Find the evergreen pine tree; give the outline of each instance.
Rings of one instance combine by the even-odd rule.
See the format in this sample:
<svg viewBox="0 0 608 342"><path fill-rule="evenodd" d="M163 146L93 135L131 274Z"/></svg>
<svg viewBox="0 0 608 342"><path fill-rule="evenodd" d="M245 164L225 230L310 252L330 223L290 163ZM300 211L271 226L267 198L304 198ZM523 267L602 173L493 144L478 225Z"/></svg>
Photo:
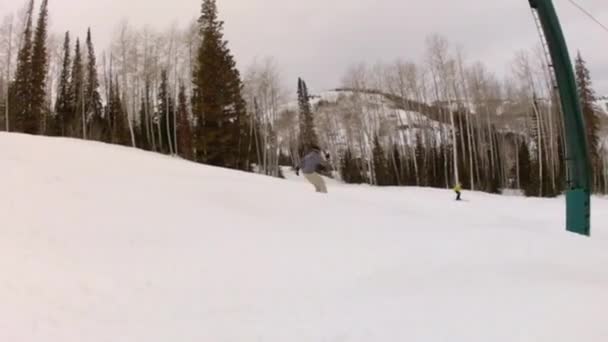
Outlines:
<svg viewBox="0 0 608 342"><path fill-rule="evenodd" d="M8 125L6 119L5 115L7 108L8 103L7 105L6 91L7 91L9 87L8 82L9 81L2 77L0 77L0 128L1 130L5 130Z"/></svg>
<svg viewBox="0 0 608 342"><path fill-rule="evenodd" d="M186 159L192 159L193 155L192 144L192 137L191 126L190 121L188 117L188 109L186 91L185 87L182 83L180 86L178 98L177 119L178 152L181 156Z"/></svg>
<svg viewBox="0 0 608 342"><path fill-rule="evenodd" d="M251 162L253 155L253 151L250 146L251 124L251 119L247 111L247 105L242 95L244 86L241 80L240 74L231 55L228 62L230 66L231 64L229 82L229 94L231 94L231 105L227 107L228 112L233 124L231 128L233 136L232 154L237 158L234 162L234 168L251 172Z"/></svg>
<svg viewBox="0 0 608 342"><path fill-rule="evenodd" d="M61 75L59 80L58 93L55 105L55 117L56 125L58 129L57 133L61 136L66 136L66 124L71 116L72 114L72 110L71 106L72 102L70 90L70 69L71 65L70 46L70 39L69 32L66 32L64 42L64 48Z"/></svg>
<svg viewBox="0 0 608 342"><path fill-rule="evenodd" d="M242 85L235 61L228 48L223 36L223 22L218 19L216 0L203 0L201 15L199 19L201 44L199 48L193 79L193 104L192 109L197 121L197 159L202 162L213 165L239 169L249 169L245 147L247 141L243 135L249 133L247 115L244 101L241 94Z"/></svg>
<svg viewBox="0 0 608 342"><path fill-rule="evenodd" d="M566 189L567 177L566 154L564 140L563 136L564 132L561 132L557 139L558 143L558 175L557 180L558 184L557 185L561 193Z"/></svg>
<svg viewBox="0 0 608 342"><path fill-rule="evenodd" d="M84 137L84 130L87 126L83 126L83 109L84 104L83 100L84 90L84 74L80 44L79 39L77 39L75 45L75 49L72 66L70 88L69 93L70 91L71 107L70 105L71 114L68 120L66 120L67 132L68 136L73 137Z"/></svg>
<svg viewBox="0 0 608 342"><path fill-rule="evenodd" d="M290 155L282 150L281 151L280 149L278 159L280 167L281 166L285 166L293 164Z"/></svg>
<svg viewBox="0 0 608 342"><path fill-rule="evenodd" d="M353 183L352 178L350 173L352 166L353 162L353 158L352 153L350 150L351 149L347 149L342 153L341 157L340 170L340 176L342 180L346 183L352 184Z"/></svg>
<svg viewBox="0 0 608 342"><path fill-rule="evenodd" d="M116 143L125 146L132 146L132 144L129 129L128 117L128 113L125 108L123 104L123 100L121 97L121 91L118 80L115 80L115 91L114 96L115 122L115 131Z"/></svg>
<svg viewBox="0 0 608 342"><path fill-rule="evenodd" d="M120 95L120 89L118 85L118 81L113 79L113 75L110 76L109 93L109 97L106 109L106 116L111 139L111 143L127 146L131 146L130 136L127 125L128 125L125 111L123 109L122 101Z"/></svg>
<svg viewBox="0 0 608 342"><path fill-rule="evenodd" d="M341 163L340 172L342 180L347 183L352 184L360 184L365 183L365 179L359 166L350 149L346 149L341 157Z"/></svg>
<svg viewBox="0 0 608 342"><path fill-rule="evenodd" d="M136 138L139 143L140 147L145 150L149 150L149 145L147 141L146 122L146 103L145 96L142 96L139 111L139 121L136 127Z"/></svg>
<svg viewBox="0 0 608 342"><path fill-rule="evenodd" d="M530 150L528 145L525 141L520 144L518 152L519 172L520 187L524 192L526 196L538 196L538 177L535 176L535 172L537 169L534 162L531 157Z"/></svg>
<svg viewBox="0 0 608 342"><path fill-rule="evenodd" d="M41 6L34 37L31 61L31 86L29 102L30 104L30 110L24 114L23 129L24 133L37 134L42 132L41 122L45 121L42 116L47 114L46 101L46 80L48 65L48 58L46 46L48 19L48 0L43 0Z"/></svg>
<svg viewBox="0 0 608 342"><path fill-rule="evenodd" d="M10 89L11 117L10 121L13 123L13 131L24 132L25 122L26 118L30 115L31 111L31 103L30 103L32 87L32 70L31 66L32 62L32 28L34 1L31 0L28 7L25 26L21 41L21 47L18 53L16 70L15 75L15 80Z"/></svg>
<svg viewBox="0 0 608 342"><path fill-rule="evenodd" d="M87 122L90 120L89 128L88 130L91 137L101 141L105 125L102 115L102 106L101 97L99 91L99 84L95 52L92 40L90 27L87 32L86 44L87 46L87 60L84 99L84 109Z"/></svg>
<svg viewBox="0 0 608 342"><path fill-rule="evenodd" d="M108 89L108 97L107 102L105 108L105 113L106 121L108 126L107 131L110 132L110 136L109 143L117 143L117 136L116 132L117 120L117 112L115 100L115 88L114 81L113 77L110 72L109 82Z"/></svg>
<svg viewBox="0 0 608 342"><path fill-rule="evenodd" d="M310 97L308 93L308 89L306 84L300 77L298 80L298 94L299 116L299 127L300 131L299 142L299 151L301 155L310 150L311 146L318 145L318 138L315 129L314 119L310 102Z"/></svg>
<svg viewBox="0 0 608 342"><path fill-rule="evenodd" d="M425 146L424 141L421 134L417 132L416 137L415 154L416 162L418 166L418 172L414 174L415 185L420 186L426 186L430 185L429 182L435 183L432 181L437 180L437 177L432 177L431 169L426 167L425 153ZM444 157L447 152L445 148L440 148L439 153L435 153L435 149L433 149L431 154L432 158L438 157L440 159ZM441 162L440 165L444 165Z"/></svg>
<svg viewBox="0 0 608 342"><path fill-rule="evenodd" d="M402 171L403 169L403 162L398 144L394 144L391 152L392 154L390 163L391 184L399 186L404 184L404 175Z"/></svg>
<svg viewBox="0 0 608 342"><path fill-rule="evenodd" d="M602 170L599 153L599 142L600 118L598 114L598 110L595 105L596 97L595 92L592 86L592 82L589 69L587 68L586 63L579 52L575 62L576 76L579 96L587 131L587 140L592 167L595 174L599 174ZM597 190L597 184L593 184L594 190Z"/></svg>
<svg viewBox="0 0 608 342"><path fill-rule="evenodd" d="M141 99L140 113L140 117L138 129L137 128L139 145L142 149L147 150L155 150L152 137L153 133L153 126L151 120L152 114L151 116L150 91L150 81L147 77L145 81L144 92L145 92Z"/></svg>
<svg viewBox="0 0 608 342"><path fill-rule="evenodd" d="M433 147L427 148L426 146L421 149L422 153L422 167L420 170L420 178L426 186L442 188L452 188L454 185L452 177L453 164L454 160L453 155L453 144L447 140L445 140L440 147Z"/></svg>
<svg viewBox="0 0 608 342"><path fill-rule="evenodd" d="M372 152L373 159L373 163L376 185L383 186L391 185L391 176L389 171L389 167L388 162L384 150L381 145L377 135L374 139L374 144Z"/></svg>

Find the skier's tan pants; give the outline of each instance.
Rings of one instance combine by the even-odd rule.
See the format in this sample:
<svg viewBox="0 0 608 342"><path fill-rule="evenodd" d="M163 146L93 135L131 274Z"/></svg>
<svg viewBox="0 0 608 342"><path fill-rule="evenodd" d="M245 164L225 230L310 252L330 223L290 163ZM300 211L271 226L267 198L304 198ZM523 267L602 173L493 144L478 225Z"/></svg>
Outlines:
<svg viewBox="0 0 608 342"><path fill-rule="evenodd" d="M327 193L327 190L324 179L318 174L317 173L313 173L311 174L304 174L305 178L315 187L316 192L321 193Z"/></svg>

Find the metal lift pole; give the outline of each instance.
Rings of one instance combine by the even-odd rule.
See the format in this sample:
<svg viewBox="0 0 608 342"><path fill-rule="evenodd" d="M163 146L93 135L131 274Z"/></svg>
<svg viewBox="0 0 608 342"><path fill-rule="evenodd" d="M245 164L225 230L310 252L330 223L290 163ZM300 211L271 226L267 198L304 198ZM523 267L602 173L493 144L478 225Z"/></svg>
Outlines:
<svg viewBox="0 0 608 342"><path fill-rule="evenodd" d="M580 103L572 64L561 26L552 0L528 0L533 12L540 25L543 44L548 51L551 61L549 66L554 74L558 89L564 121L566 142L566 162L569 176L566 195L566 227L569 232L590 236L591 174L591 170L585 124Z"/></svg>

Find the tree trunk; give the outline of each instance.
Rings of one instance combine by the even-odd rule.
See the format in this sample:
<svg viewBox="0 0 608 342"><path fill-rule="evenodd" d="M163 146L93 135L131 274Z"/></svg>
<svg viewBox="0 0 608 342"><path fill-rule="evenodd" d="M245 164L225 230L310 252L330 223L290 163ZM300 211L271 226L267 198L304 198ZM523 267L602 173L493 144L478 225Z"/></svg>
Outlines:
<svg viewBox="0 0 608 342"><path fill-rule="evenodd" d="M13 22L11 17L9 25L8 40L7 63L5 91L5 128L8 133L10 130L10 118L9 120L10 112L10 103L9 88L11 68L12 56L12 38Z"/></svg>
<svg viewBox="0 0 608 342"><path fill-rule="evenodd" d="M539 178L539 196L542 197L543 195L543 153L542 149L543 149L542 145L543 141L542 136L542 118L536 101L534 101L533 106L534 111L537 121L537 151Z"/></svg>

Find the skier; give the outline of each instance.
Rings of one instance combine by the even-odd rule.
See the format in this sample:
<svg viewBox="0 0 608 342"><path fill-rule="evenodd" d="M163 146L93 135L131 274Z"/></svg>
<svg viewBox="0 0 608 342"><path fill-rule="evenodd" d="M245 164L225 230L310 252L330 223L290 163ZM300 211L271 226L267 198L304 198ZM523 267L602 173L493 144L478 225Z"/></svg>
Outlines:
<svg viewBox="0 0 608 342"><path fill-rule="evenodd" d="M457 196L456 199L457 201L461 201L462 188L460 183L457 183L453 189Z"/></svg>
<svg viewBox="0 0 608 342"><path fill-rule="evenodd" d="M298 177L301 170L305 177L315 188L316 192L321 193L327 193L327 190L325 182L321 175L318 173L319 169L323 168L327 169L329 166L327 162L323 157L321 153L321 150L317 145L311 146L311 151L307 155L303 157L298 167L296 167L296 174ZM329 154L325 154L325 158L329 159Z"/></svg>

